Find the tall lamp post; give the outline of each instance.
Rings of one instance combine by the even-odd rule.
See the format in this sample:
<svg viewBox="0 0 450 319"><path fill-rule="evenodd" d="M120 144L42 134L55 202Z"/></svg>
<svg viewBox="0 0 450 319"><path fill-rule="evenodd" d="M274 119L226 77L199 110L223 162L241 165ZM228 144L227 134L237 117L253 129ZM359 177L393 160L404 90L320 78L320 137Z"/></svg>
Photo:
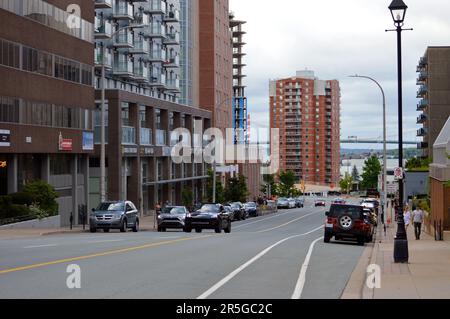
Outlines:
<svg viewBox="0 0 450 319"><path fill-rule="evenodd" d="M106 156L105 123L106 112L105 107L105 64L106 48L106 44L102 42L101 60L102 58L100 87L101 91L101 120L100 129L101 127L100 136L100 201L103 202L106 200ZM111 39L120 32L127 29L140 28L147 26L143 24L138 25L131 25L120 28L111 34Z"/></svg>
<svg viewBox="0 0 450 319"><path fill-rule="evenodd" d="M369 76L353 75L352 78L362 78L370 80L376 84L380 89L382 94L383 104L383 212L385 217L387 210L387 152L386 141L387 135L386 137L387 132L386 125L386 100L384 91L382 87L379 83L379 82Z"/></svg>
<svg viewBox="0 0 450 319"><path fill-rule="evenodd" d="M398 116L399 160L399 165L400 169L403 169L403 133L402 110L402 57L401 34L403 30L413 30L411 29L403 29L404 21L408 6L401 0L393 0L389 7L396 29L392 30L386 30L386 32L391 31L397 32L397 55L398 77ZM403 216L404 198L404 185L403 176L399 181L399 193L398 218L397 222L398 224L397 231L394 243L394 263L407 263L409 259L407 235Z"/></svg>

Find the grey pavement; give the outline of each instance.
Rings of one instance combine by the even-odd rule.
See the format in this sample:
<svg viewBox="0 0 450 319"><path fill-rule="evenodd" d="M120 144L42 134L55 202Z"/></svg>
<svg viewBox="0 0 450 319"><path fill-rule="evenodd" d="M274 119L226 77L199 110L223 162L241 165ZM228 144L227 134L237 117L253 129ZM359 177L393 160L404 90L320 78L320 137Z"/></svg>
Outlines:
<svg viewBox="0 0 450 319"><path fill-rule="evenodd" d="M216 287L207 297L224 299L243 298L285 299L291 297L298 281L301 269L311 243L322 236L326 208L313 206L312 200L307 200L305 209L280 210L276 213L233 223L231 234L216 234L212 231L205 231L201 234L170 231L165 233L149 232L74 233L20 238L0 239L0 298L133 298L194 299ZM320 239L314 247L306 274L302 298L339 298L363 252L363 248L353 244L343 243L325 244ZM81 289L69 289L65 283L69 275L66 271L69 264L79 265L81 270ZM225 278L225 282L217 286Z"/></svg>

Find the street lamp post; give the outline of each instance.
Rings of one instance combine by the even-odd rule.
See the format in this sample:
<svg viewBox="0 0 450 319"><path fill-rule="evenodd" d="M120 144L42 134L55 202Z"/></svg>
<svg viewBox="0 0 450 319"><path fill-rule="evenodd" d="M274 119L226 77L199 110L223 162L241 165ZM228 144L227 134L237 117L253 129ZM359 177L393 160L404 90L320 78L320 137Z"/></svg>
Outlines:
<svg viewBox="0 0 450 319"><path fill-rule="evenodd" d="M100 201L103 202L106 200L106 157L105 124L106 111L105 108L105 64L106 48L106 44L102 42L101 60L102 58L100 87L101 93L101 108L100 110L101 114L100 118L101 122L100 127ZM120 28L111 34L111 39L118 33L122 31L127 29L140 28L147 26L143 24L141 25L133 25L127 26Z"/></svg>
<svg viewBox="0 0 450 319"><path fill-rule="evenodd" d="M403 29L404 21L408 6L401 0L393 0L389 7L396 29L392 30L385 30L388 31L393 31L397 32L397 56L398 78L398 122L399 154L399 166L401 170L403 167L403 133L402 110L402 57L401 34L403 30L413 30L411 29ZM407 235L403 216L404 198L404 182L402 177L399 181L399 195L398 218L397 222L398 224L397 231L394 243L394 259L395 263L407 263L409 259Z"/></svg>
<svg viewBox="0 0 450 319"><path fill-rule="evenodd" d="M387 136L386 119L386 100L384 91L382 87L379 82L372 78L368 76L355 75L349 77L358 78L364 78L370 80L376 84L380 89L382 94L383 104L383 210L384 216L386 216L387 210L387 151L386 140Z"/></svg>

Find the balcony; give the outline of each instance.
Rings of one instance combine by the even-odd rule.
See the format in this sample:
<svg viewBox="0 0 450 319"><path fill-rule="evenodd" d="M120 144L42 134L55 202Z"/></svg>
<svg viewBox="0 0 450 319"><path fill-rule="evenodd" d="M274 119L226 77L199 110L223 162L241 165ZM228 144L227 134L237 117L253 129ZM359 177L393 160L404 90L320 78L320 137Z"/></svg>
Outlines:
<svg viewBox="0 0 450 319"><path fill-rule="evenodd" d="M423 83L427 80L428 76L428 72L425 71L421 71L418 76L417 80L417 84L419 85Z"/></svg>
<svg viewBox="0 0 450 319"><path fill-rule="evenodd" d="M101 47L97 47L96 49L95 47L95 66L98 67L105 66L105 68L111 69L112 67L112 57L111 53L107 50L106 50L104 58L102 54L102 49Z"/></svg>
<svg viewBox="0 0 450 319"><path fill-rule="evenodd" d="M166 146L167 144L167 136L166 131L157 129L156 132L156 140L155 142L156 146Z"/></svg>
<svg viewBox="0 0 450 319"><path fill-rule="evenodd" d="M422 124L426 122L427 120L427 116L425 114L421 114L417 119L417 124Z"/></svg>
<svg viewBox="0 0 450 319"><path fill-rule="evenodd" d="M119 62L118 60L118 62L114 64L113 73L116 76L118 76L126 78L133 78L134 70L133 62L129 61L123 62Z"/></svg>
<svg viewBox="0 0 450 319"><path fill-rule="evenodd" d="M145 146L149 146L152 145L152 139L153 141L152 134L152 129L146 128L141 128L140 131L140 144Z"/></svg>
<svg viewBox="0 0 450 319"><path fill-rule="evenodd" d="M95 9L108 9L112 8L112 0L95 0Z"/></svg>
<svg viewBox="0 0 450 319"><path fill-rule="evenodd" d="M165 29L161 23L150 23L149 26L143 29L143 33L147 36L153 38L165 38L166 36L166 34Z"/></svg>
<svg viewBox="0 0 450 319"><path fill-rule="evenodd" d="M149 82L149 71L147 66L142 63L136 63L134 67L134 79L139 82Z"/></svg>
<svg viewBox="0 0 450 319"><path fill-rule="evenodd" d="M181 92L180 91L179 79L168 79L167 81L167 85L166 87L167 91L177 92Z"/></svg>
<svg viewBox="0 0 450 319"><path fill-rule="evenodd" d="M131 31L129 30L123 30L114 36L114 41L113 45L117 48L133 48L134 44L133 43L133 35Z"/></svg>
<svg viewBox="0 0 450 319"><path fill-rule="evenodd" d="M123 20L133 20L134 18L134 14L133 5L128 2L123 1L120 1L116 7L113 13L113 17L114 19Z"/></svg>
<svg viewBox="0 0 450 319"><path fill-rule="evenodd" d="M162 88L166 86L166 76L163 74L152 74L149 78L149 85L153 87L160 87Z"/></svg>
<svg viewBox="0 0 450 319"><path fill-rule="evenodd" d="M422 99L417 105L417 111L423 111L428 105L428 100L426 99Z"/></svg>
<svg viewBox="0 0 450 319"><path fill-rule="evenodd" d="M419 89L417 93L417 98L422 98L427 94L428 90L427 86L425 85L421 85L419 88Z"/></svg>
<svg viewBox="0 0 450 319"><path fill-rule="evenodd" d="M108 20L96 17L95 20L95 39L107 39L111 38L112 34L112 25L110 21Z"/></svg>
<svg viewBox="0 0 450 319"><path fill-rule="evenodd" d="M137 55L144 54L148 54L149 52L149 47L150 49L149 41L146 39L141 37L137 39L136 38L134 42L134 46L131 50L130 48L130 53L135 54L139 54Z"/></svg>
<svg viewBox="0 0 450 319"><path fill-rule="evenodd" d="M169 45L178 45L180 42L180 37L179 32L174 32L172 33L168 33L167 32L166 37L164 41L164 44Z"/></svg>
<svg viewBox="0 0 450 319"><path fill-rule="evenodd" d="M164 21L170 23L174 23L179 22L180 18L180 14L179 10L175 9L168 12L167 13L164 18Z"/></svg>
<svg viewBox="0 0 450 319"><path fill-rule="evenodd" d="M149 59L152 62L164 62L166 59L166 50L162 49L154 49L150 52Z"/></svg>
<svg viewBox="0 0 450 319"><path fill-rule="evenodd" d="M132 25L137 25L135 26L144 25L149 25L150 23L150 14L144 12L141 12L134 14L134 19L132 23Z"/></svg>
<svg viewBox="0 0 450 319"><path fill-rule="evenodd" d="M136 143L136 130L134 127L126 126L122 126L122 144L125 145L135 145Z"/></svg>
<svg viewBox="0 0 450 319"><path fill-rule="evenodd" d="M419 129L417 132L417 136L420 137L426 136L428 132L427 129L423 128Z"/></svg>
<svg viewBox="0 0 450 319"><path fill-rule="evenodd" d="M100 125L96 125L94 128L94 143L97 144L101 144L101 127ZM108 127L109 126L105 125L105 142L107 145L109 138L109 132Z"/></svg>
<svg viewBox="0 0 450 319"><path fill-rule="evenodd" d="M177 54L176 56L169 58L170 59L164 62L164 67L169 68L178 68L180 65L179 57Z"/></svg>
<svg viewBox="0 0 450 319"><path fill-rule="evenodd" d="M165 15L167 11L167 5L165 1L157 0L150 0L146 6L144 7L144 11L156 15L156 14L161 15Z"/></svg>
<svg viewBox="0 0 450 319"><path fill-rule="evenodd" d="M421 68L426 67L426 66L428 63L427 57L421 57L419 61L418 66L419 67Z"/></svg>

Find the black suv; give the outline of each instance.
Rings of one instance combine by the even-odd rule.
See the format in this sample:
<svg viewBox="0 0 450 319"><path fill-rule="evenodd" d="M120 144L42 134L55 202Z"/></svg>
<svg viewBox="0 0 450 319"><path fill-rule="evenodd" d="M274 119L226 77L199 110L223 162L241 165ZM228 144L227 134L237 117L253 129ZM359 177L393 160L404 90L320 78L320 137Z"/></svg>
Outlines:
<svg viewBox="0 0 450 319"><path fill-rule="evenodd" d="M352 205L332 204L329 212L326 212L327 219L325 226L324 242L328 244L333 236L336 240L352 238L350 239L356 239L359 245L363 245L371 239L373 227L364 215L364 209L362 206Z"/></svg>

